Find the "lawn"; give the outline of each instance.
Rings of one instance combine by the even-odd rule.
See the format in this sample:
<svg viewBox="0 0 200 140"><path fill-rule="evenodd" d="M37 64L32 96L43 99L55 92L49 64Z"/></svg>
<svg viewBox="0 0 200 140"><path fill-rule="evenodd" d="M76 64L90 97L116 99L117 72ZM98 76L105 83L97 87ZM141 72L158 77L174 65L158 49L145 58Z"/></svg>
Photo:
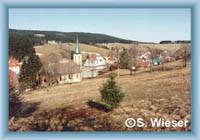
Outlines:
<svg viewBox="0 0 200 140"><path fill-rule="evenodd" d="M129 128L125 127L124 122L128 117L141 117L148 122L148 119L152 117L159 117L167 119L190 119L191 103L191 95L190 91L191 89L190 76L191 74L190 65L186 68L175 67L173 65L181 62L175 62L165 65L167 67L174 67L174 69L169 69L165 71L143 72L138 73L134 76L130 76L128 70L120 70L119 84L122 88L122 90L125 94L125 98L118 108L111 112L106 113L89 107L86 102L91 99L99 102L100 98L99 89L106 80L106 76L104 77L92 79L86 79L79 83L68 85L70 84L57 85L28 92L23 95L23 101L29 104L37 103L37 107L32 114L27 117L22 117L13 121L13 125L28 119L30 121L36 122L41 116L52 116L48 113L63 109L61 112L62 116L60 121L67 116L68 116L67 122L59 123L60 128L64 129L55 129L51 127L47 130L74 130L92 131L97 130L138 131L169 131L184 131L191 130L190 125L185 128L154 128L150 127L138 128ZM80 114L72 117L68 114ZM52 118L48 118L50 124L51 124ZM10 130L16 130L11 127ZM90 123L88 125L88 118ZM68 127L65 129L64 125ZM66 113L68 115L62 115Z"/></svg>

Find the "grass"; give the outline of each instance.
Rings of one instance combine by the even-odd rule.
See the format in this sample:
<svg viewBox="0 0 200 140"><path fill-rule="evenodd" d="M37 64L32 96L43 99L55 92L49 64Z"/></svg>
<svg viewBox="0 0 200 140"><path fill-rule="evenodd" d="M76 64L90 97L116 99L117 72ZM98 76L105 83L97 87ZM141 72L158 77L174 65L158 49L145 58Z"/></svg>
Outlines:
<svg viewBox="0 0 200 140"><path fill-rule="evenodd" d="M70 58L69 54L70 52L75 50L75 43L64 43L60 44L46 44L39 46L35 46L35 49L37 53L40 53L44 55L47 55L51 53L55 53L61 56L62 58L62 54L66 55ZM108 55L109 51L109 49L107 49L103 48L105 47L110 48L115 47L124 48L128 48L132 47L132 44L114 43L103 44L91 45L80 43L80 47L81 51L92 52L100 53L101 55L106 56ZM156 49L167 50L173 53L181 47L181 44L154 44L148 43L150 44L139 44L139 50L142 51L148 51L147 47L149 47L153 49ZM84 60L86 56L83 56ZM104 47L102 47L100 46L104 46Z"/></svg>
<svg viewBox="0 0 200 140"><path fill-rule="evenodd" d="M146 99L151 98L160 98L160 96L164 96L165 98L177 95L181 98L190 97L190 71L189 66L185 69L177 69L169 71L157 71L150 73L148 72L136 74L136 76L129 76L129 70L120 70L120 75L119 84L122 88L122 90L126 93L125 98L122 104L134 104L138 100ZM106 81L106 77L100 77L102 78L90 79L86 79L79 83L76 83L71 85L67 84L59 85L54 86L32 91L24 95L24 101L37 102L41 102L40 109L51 109L64 106L71 105L76 105L80 106L84 105L90 99L99 99L100 97L99 89L104 82ZM169 66L173 66L173 64L168 64ZM188 100L187 98L184 100Z"/></svg>
<svg viewBox="0 0 200 140"><path fill-rule="evenodd" d="M141 43L139 44L140 50L147 51L147 47L149 47L153 49L158 49L170 51L173 53L181 47L181 44L154 44L150 43L142 44ZM116 47L123 48L127 48L127 49L131 47L132 46L131 44L115 43L110 43L106 44L100 44L98 45L103 45L108 47L109 48Z"/></svg>
<svg viewBox="0 0 200 140"><path fill-rule="evenodd" d="M61 53L66 53L72 51L76 50L75 49L75 45L77 44L73 43L63 43L61 44L46 44L39 46L35 46L35 49L37 53L41 53L42 54L47 55L51 53L55 53L59 55L61 55ZM94 52L102 54L103 56L107 56L107 55L109 51L110 50L106 49L92 45L84 44L80 43L80 47L81 51L92 52Z"/></svg>
<svg viewBox="0 0 200 140"><path fill-rule="evenodd" d="M27 103L38 103L36 111L32 115L36 114L39 118L32 118L33 124L41 117L40 112L46 112L47 114L42 116L46 119L45 116L52 116L54 111L58 113L60 109L61 116L66 113L67 115L74 114L75 118L67 119L65 115L61 118L62 127L69 126L71 130L77 130L90 131L99 130L134 131L187 131L191 130L190 125L185 128L153 128L148 125L148 127L130 129L124 126L124 122L128 117L139 118L143 118L147 123L151 117L170 119L170 120L177 119L190 119L191 101L191 85L190 81L191 71L189 62L187 68L176 67L181 64L181 61L165 64L165 67L170 67L174 68L167 71L141 72L138 73L134 76L130 76L128 70L120 70L120 77L118 83L122 88L122 90L125 94L124 99L118 108L108 113L102 111L98 111L88 106L88 100L100 101L100 96L99 89L101 86L107 79L106 77L102 77L93 79L86 79L81 82L70 85L68 84L58 85L31 91L23 95L23 101ZM51 122L59 115L55 115L49 122L51 127ZM30 117L28 118L20 118L20 123L24 119L27 121ZM66 108L72 108L68 111ZM62 120L63 117L68 120ZM62 128L57 130L63 130Z"/></svg>

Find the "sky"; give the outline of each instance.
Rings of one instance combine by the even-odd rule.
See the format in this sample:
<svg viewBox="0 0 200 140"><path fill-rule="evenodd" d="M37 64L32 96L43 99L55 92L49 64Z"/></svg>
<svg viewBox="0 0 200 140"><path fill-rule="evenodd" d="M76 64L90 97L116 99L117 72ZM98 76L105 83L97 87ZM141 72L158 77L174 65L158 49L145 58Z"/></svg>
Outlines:
<svg viewBox="0 0 200 140"><path fill-rule="evenodd" d="M191 40L191 13L190 9L185 8L157 9L151 9L121 8L112 8L108 9L96 8L95 9L89 8L90 9L84 8L85 9L78 8L56 9L44 8L38 9L40 8L9 8L9 28L12 29L38 30L51 31L76 32L80 32L101 33L111 35L125 39L149 42L158 42L162 40Z"/></svg>

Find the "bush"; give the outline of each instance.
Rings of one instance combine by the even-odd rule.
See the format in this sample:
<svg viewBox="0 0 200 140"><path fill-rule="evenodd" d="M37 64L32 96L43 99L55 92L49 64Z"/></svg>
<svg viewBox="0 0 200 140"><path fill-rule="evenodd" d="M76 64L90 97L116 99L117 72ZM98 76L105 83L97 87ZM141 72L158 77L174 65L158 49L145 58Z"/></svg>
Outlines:
<svg viewBox="0 0 200 140"><path fill-rule="evenodd" d="M115 80L116 76L116 74L112 73L110 75L109 73L109 78L105 84L104 82L102 89L100 90L101 96L102 101L106 103L108 107L112 110L117 107L122 100L124 96L124 94L121 90L121 88L117 85Z"/></svg>

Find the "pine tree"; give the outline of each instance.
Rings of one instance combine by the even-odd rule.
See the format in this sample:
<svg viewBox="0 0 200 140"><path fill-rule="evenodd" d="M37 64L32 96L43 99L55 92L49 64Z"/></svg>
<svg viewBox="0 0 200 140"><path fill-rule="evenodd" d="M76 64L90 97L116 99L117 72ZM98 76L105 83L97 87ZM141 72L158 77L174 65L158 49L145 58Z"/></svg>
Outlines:
<svg viewBox="0 0 200 140"><path fill-rule="evenodd" d="M36 86L37 82L36 77L42 65L40 59L37 55L34 54L26 57L25 57L21 70L20 76L19 80L21 87L26 88L31 88L35 86Z"/></svg>
<svg viewBox="0 0 200 140"><path fill-rule="evenodd" d="M124 96L124 94L121 90L121 89L117 84L115 80L116 76L116 74L115 73L111 73L110 75L109 73L109 78L105 84L104 82L102 89L100 90L101 96L102 101L109 105L111 109L111 110L117 107L118 105L122 100Z"/></svg>

